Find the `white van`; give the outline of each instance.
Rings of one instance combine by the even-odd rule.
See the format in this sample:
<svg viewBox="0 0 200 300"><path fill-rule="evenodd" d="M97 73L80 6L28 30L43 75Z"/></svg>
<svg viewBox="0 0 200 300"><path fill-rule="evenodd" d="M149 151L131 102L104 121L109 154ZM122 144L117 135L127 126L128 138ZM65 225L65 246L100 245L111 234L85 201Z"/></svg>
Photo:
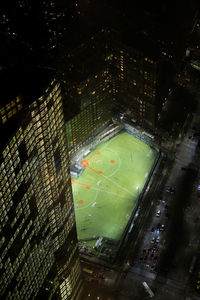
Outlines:
<svg viewBox="0 0 200 300"><path fill-rule="evenodd" d="M149 287L147 283L145 282L142 283L146 291L150 297L151 298L155 297L154 296L154 293L152 291Z"/></svg>

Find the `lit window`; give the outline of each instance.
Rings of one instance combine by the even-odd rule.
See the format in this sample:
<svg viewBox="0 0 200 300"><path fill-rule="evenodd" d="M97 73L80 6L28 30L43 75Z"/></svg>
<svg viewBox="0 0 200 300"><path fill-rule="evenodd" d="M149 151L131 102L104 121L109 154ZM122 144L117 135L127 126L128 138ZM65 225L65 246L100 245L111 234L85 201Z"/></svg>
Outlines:
<svg viewBox="0 0 200 300"><path fill-rule="evenodd" d="M7 120L6 116L4 115L2 118L2 123L5 123Z"/></svg>

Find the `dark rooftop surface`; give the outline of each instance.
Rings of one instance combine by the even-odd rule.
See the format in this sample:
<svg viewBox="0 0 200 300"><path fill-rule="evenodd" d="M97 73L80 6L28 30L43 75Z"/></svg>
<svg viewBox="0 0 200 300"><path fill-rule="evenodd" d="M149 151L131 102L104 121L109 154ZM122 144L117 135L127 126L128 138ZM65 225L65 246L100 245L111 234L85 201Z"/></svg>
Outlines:
<svg viewBox="0 0 200 300"><path fill-rule="evenodd" d="M19 111L13 116L8 119L4 124L0 121L0 134L1 138L0 145L1 150L2 150L15 133L19 126L24 122L28 115L28 106L35 100L40 97L49 85L50 81L55 77L55 69L51 67L51 63L48 54L41 49L41 51L36 51L36 47L32 47L30 43L26 42L19 34L9 35L7 31L2 29L0 32L0 82L1 86L0 101L0 109L20 96L23 107L23 109ZM20 25L20 22L16 23Z"/></svg>
<svg viewBox="0 0 200 300"><path fill-rule="evenodd" d="M36 65L34 65L34 60L31 64L25 65L18 64L13 67L6 68L0 71L1 92L1 96L0 106L2 106L10 101L14 98L21 95L23 99L23 104L28 105L35 99L40 96L45 88L47 87L50 80L55 74L55 71L51 68L44 67Z"/></svg>

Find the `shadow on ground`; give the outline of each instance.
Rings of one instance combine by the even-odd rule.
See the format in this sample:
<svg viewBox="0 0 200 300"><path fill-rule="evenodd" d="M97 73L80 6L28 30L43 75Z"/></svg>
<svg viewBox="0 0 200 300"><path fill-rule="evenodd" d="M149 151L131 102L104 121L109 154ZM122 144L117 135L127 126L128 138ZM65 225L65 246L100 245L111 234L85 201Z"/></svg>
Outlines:
<svg viewBox="0 0 200 300"><path fill-rule="evenodd" d="M184 218L184 211L186 207L190 205L189 201L192 191L193 185L197 177L198 172L189 166L185 172L183 179L180 185L179 191L175 194L174 198L175 204L174 202L173 207L170 212L171 217L170 217L168 229L169 231L167 237L166 243L166 247L161 256L158 269L159 274L166 273L172 268L177 266L174 265L174 259L176 254L180 248L180 247L184 247L188 243L189 237L186 226Z"/></svg>

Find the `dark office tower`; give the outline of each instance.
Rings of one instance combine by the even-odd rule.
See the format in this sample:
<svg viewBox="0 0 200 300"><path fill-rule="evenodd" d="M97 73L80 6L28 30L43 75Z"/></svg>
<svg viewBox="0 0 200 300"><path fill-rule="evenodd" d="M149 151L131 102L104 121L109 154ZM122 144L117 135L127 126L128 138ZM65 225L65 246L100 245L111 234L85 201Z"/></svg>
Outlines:
<svg viewBox="0 0 200 300"><path fill-rule="evenodd" d="M76 103L76 111L74 116L69 116L67 112L69 111L68 106L69 108L68 101L66 101L65 106L66 114L65 112L66 121L67 137L69 153L72 154L78 150L82 146L93 139L91 138L100 132L108 123L112 118L112 113L113 105L111 99L111 85L109 81L108 73L105 69L104 71L89 77L88 79L83 81L78 84L74 82L73 88L69 88L69 91L67 95L66 100L72 99L74 105Z"/></svg>
<svg viewBox="0 0 200 300"><path fill-rule="evenodd" d="M123 32L123 34L128 36L129 40L134 40L133 35L142 35L150 40L158 43L163 49L167 56L172 56L174 60L179 60L183 57L184 53L187 34L191 29L194 16L195 16L199 1L193 0L189 1L185 0L177 0L149 1L143 0L135 2L127 0L123 2L118 1L117 5L121 12L123 22L116 24L117 29Z"/></svg>
<svg viewBox="0 0 200 300"><path fill-rule="evenodd" d="M65 97L63 97L64 109L67 131L67 139L70 153L76 152L79 148L92 139L93 135L97 134L112 119L112 114L114 106L112 96L112 83L107 64L105 61L106 42L104 38L104 32L100 32L99 34L91 37L87 43L82 43L79 47L74 49L68 54L67 63L63 67L63 72L64 76L63 81L63 87L65 90Z"/></svg>
<svg viewBox="0 0 200 300"><path fill-rule="evenodd" d="M48 0L42 2L43 5L40 18L41 18L42 21L44 17L44 28L46 27L48 34L47 33L48 40L47 47L48 51L53 51L51 50L55 49L57 42L57 18L61 16L61 12L57 10L55 0L46 1Z"/></svg>
<svg viewBox="0 0 200 300"><path fill-rule="evenodd" d="M40 56L43 53L52 53L56 45L56 14L55 1L53 0L48 1L30 0L18 0L14 1L10 0L3 0L0 4L0 23L1 33L12 39L16 40L20 43L27 46L27 50L31 53L29 54L37 52Z"/></svg>
<svg viewBox="0 0 200 300"><path fill-rule="evenodd" d="M117 111L125 113L135 120L138 123L145 126L155 127L157 123L163 102L168 93L168 89L170 88L173 67L168 58L163 57L162 50L157 45L143 39L141 40L136 40L134 47L128 46L124 43L119 42L116 38L111 37L109 44L110 53L108 57L110 64L109 71L112 78L113 95L116 99L115 104Z"/></svg>
<svg viewBox="0 0 200 300"><path fill-rule="evenodd" d="M77 299L81 283L74 213L67 148L62 106L60 85L48 72L40 70L33 71L33 67L28 67L24 75L13 70L1 72L1 82L2 86L1 93L0 123L1 137L0 176L0 299Z"/></svg>
<svg viewBox="0 0 200 300"><path fill-rule="evenodd" d="M197 84L199 81L200 61L200 10L199 10L196 15L193 21L193 26L189 37L188 38L188 47L186 51L186 57L185 61L187 62L187 72L184 72L179 78L179 83L184 84L186 83L184 81L188 82L188 81L192 83L192 84L196 82Z"/></svg>
<svg viewBox="0 0 200 300"><path fill-rule="evenodd" d="M64 45L69 43L68 31L69 32L71 25L71 20L73 20L75 13L74 11L77 3L72 0L64 1L66 0L56 0L55 3L56 21L56 28L57 42L60 44Z"/></svg>
<svg viewBox="0 0 200 300"><path fill-rule="evenodd" d="M66 72L71 80L65 80L69 85L69 90L66 91L69 97L66 96L64 107L74 102L79 108L79 113L73 118L73 122L68 123L69 127L67 131L71 135L71 139L78 145L83 142L84 138L73 134L74 130L72 128L79 128L78 123L74 121L80 119L79 124L83 119L80 115L81 107L86 98L95 101L95 97L100 97L104 108L104 112L100 117L97 127L104 124L105 120L110 120L115 114L124 113L135 120L137 123L145 126L156 127L161 109L166 96L171 86L173 70L172 65L172 60L157 43L148 40L142 37L136 37L132 43L115 31L104 29L90 38L87 42L81 44L79 48L74 50L70 55L70 63ZM88 128L88 137L91 136L91 125ZM87 114L92 114L92 110L88 110ZM70 93L70 88L72 91L74 85L74 93ZM85 122L83 128L87 127L87 122Z"/></svg>

